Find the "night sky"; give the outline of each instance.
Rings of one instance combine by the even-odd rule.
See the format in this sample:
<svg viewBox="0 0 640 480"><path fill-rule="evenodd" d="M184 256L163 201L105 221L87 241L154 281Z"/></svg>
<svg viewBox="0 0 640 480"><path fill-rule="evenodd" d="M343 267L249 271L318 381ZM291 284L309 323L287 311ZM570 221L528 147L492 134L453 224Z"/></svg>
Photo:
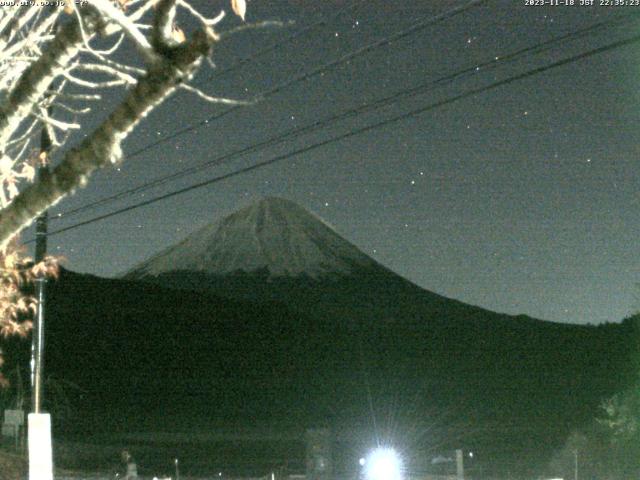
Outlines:
<svg viewBox="0 0 640 480"><path fill-rule="evenodd" d="M428 290L496 311L570 323L619 321L640 307L639 204L640 44L634 43L576 61L348 138L202 188L50 237L50 252L65 256L67 269L104 276L116 276L202 226L266 195L288 197L322 217L347 239L381 263ZM57 205L51 213L63 217L49 222L52 231L330 138L638 34L640 6L544 6L525 6L525 0L489 1L364 53L307 80L282 88L280 92L147 150L91 178L89 186ZM466 1L362 1L254 0L248 4L247 22L270 20L295 21L293 26L246 31L225 37L213 52L217 70L204 66L193 83L209 94L246 100L381 39L408 29L412 24L463 5ZM383 108L335 122L320 130L76 214L63 214L99 199L210 160L328 116L467 70L472 72ZM206 103L190 93L178 93L152 113L125 143L125 155L230 108ZM510 53L610 20L606 25L583 36L551 44L546 50L503 62ZM212 16L228 2L193 0L193 5ZM229 12L219 31L237 28L242 23ZM104 116L112 103L94 111L91 125ZM262 55L257 54L272 43L279 46ZM289 40L308 25L314 27Z"/></svg>

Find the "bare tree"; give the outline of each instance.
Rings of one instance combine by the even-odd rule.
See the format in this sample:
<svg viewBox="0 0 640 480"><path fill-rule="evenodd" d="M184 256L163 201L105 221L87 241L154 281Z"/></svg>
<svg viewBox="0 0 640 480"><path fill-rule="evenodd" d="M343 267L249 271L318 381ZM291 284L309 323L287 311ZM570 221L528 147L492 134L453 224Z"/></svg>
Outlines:
<svg viewBox="0 0 640 480"><path fill-rule="evenodd" d="M55 273L56 265L51 259L30 268L21 268L25 263L15 240L17 234L42 212L85 183L94 170L122 161L121 144L144 117L177 89L186 89L209 101L232 102L210 96L189 85L190 79L210 54L212 46L219 38L216 28L223 19L224 11L210 18L199 12L186 0L92 0L84 2L47 2L56 6L20 5L0 7L0 273L0 333L5 334L26 334L32 324L19 320L35 306L34 300L22 293L21 284L39 275ZM46 129L54 151L67 142L71 133L81 129L93 105L101 100L104 89L125 88L124 98L92 132L86 132L82 141L65 149L51 173L35 179L37 162L48 162L50 154L33 148L42 128ZM133 47L138 56L127 64L116 60L118 50ZM188 16L199 26L187 36L178 26L179 19ZM231 0L231 9L244 20L245 0Z"/></svg>

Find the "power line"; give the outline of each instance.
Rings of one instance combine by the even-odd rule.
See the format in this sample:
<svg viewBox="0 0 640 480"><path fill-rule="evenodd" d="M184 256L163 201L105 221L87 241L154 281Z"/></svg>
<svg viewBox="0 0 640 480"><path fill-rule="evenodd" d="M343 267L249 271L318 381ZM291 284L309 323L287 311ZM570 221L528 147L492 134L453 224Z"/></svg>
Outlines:
<svg viewBox="0 0 640 480"><path fill-rule="evenodd" d="M270 89L263 92L256 97L253 106L279 93L290 86L309 80L338 66L378 48L385 46L414 34L438 22L451 18L485 2L489 0L472 0L463 5L450 9L443 13L418 21L406 29L368 44L308 72L304 72ZM185 127L140 148L129 154L126 158L132 158L172 139L197 129L221 118L244 107L239 104L198 122Z"/></svg>
<svg viewBox="0 0 640 480"><path fill-rule="evenodd" d="M324 18L312 24L306 26L289 36L284 41L276 42L258 51L252 55L243 58L237 61L227 68L216 71L205 80L209 81L233 71L282 46L308 33L317 27L327 25L329 21L337 19L346 12L354 9L366 2L366 0L357 0L353 4L345 6L329 18ZM220 118L230 112L236 110L241 106L236 106L226 111L203 120L194 126L189 126L144 146L128 155L126 158L132 158L152 148L176 137L187 133L207 124L211 121ZM263 97L275 93L275 89L261 93L258 97ZM68 215L76 212L74 211L63 214ZM89 208L94 205L88 205Z"/></svg>
<svg viewBox="0 0 640 480"><path fill-rule="evenodd" d="M470 9L488 1L489 0L471 0L466 3L434 16L427 17L413 24L406 29L368 44L308 72L304 72L258 95L255 101L254 105L271 97L291 86L311 79L357 57L365 54L375 49L385 46L414 34L436 23L453 17L465 12ZM168 141L195 130L242 108L239 104L224 111L209 117L195 124L189 125L138 149L129 154L125 158L132 158ZM119 194L110 199L120 198ZM97 203L104 203L100 199ZM95 205L91 204L86 209ZM129 194L125 191L124 195ZM84 210L85 206L80 208Z"/></svg>
<svg viewBox="0 0 640 480"><path fill-rule="evenodd" d="M431 89L445 85L470 74L475 74L479 71L485 72L491 69L504 66L507 62L512 62L527 54L536 54L546 51L557 43L582 37L599 29L621 23L629 23L640 15L635 13L632 17L624 17L603 21L576 31L562 35L534 45L522 48L514 52L503 55L495 56L489 60L479 64L475 64L453 73L410 89L405 89L374 101L365 103L355 108L326 117L304 126L276 135L256 144L241 148L194 166L163 176L129 189L59 214L58 220L96 207L127 196L164 184L168 182L221 164L228 160L271 146L287 141L323 128L337 121L352 117L425 93Z"/></svg>
<svg viewBox="0 0 640 480"><path fill-rule="evenodd" d="M417 116L427 112L478 94L493 90L499 87L543 73L552 69L567 65L586 58L625 46L640 42L640 34L632 37L614 42L552 63L548 65L538 67L479 88L472 89L460 94L404 113L351 131L272 158L232 172L214 177L178 190L161 195L72 225L49 232L49 236L61 233L93 223L194 190L264 167L301 154L309 152L330 144ZM24 243L32 243L32 239Z"/></svg>

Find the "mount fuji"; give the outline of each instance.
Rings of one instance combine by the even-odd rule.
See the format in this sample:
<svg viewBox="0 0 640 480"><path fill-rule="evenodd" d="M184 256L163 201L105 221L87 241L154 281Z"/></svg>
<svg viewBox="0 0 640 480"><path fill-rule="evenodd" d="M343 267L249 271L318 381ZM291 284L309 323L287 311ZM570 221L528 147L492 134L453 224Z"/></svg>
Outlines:
<svg viewBox="0 0 640 480"><path fill-rule="evenodd" d="M209 291L226 298L281 302L307 311L317 306L324 315L341 315L350 318L361 316L406 319L413 318L427 310L431 313L443 312L472 315L482 310L422 289L378 263L341 236L321 219L293 202L282 198L267 197L199 230L132 269L123 278L127 280L140 280L171 288Z"/></svg>
<svg viewBox="0 0 640 480"><path fill-rule="evenodd" d="M169 272L188 271L217 275L224 275L242 272L264 272L270 277L293 277L304 276L313 279L336 275L347 275L360 268L374 268L378 266L373 260L340 236L320 219L291 201L280 198L269 197L228 216L219 222L208 225L194 233L178 244L167 249L134 269L127 277L132 278L156 277Z"/></svg>
<svg viewBox="0 0 640 480"><path fill-rule="evenodd" d="M431 400L445 404L451 401L455 391L463 391L482 405L498 404L527 406L523 411L550 408L564 411L574 422L591 416L599 401L621 386L627 367L624 360L634 347L607 329L542 321L522 315L514 316L493 312L449 298L421 288L376 262L338 234L322 220L291 201L278 198L266 198L203 228L130 271L124 279L170 289L211 294L234 301L249 301L280 305L312 322L305 327L310 334L320 328L344 332L346 345L355 338L366 339L371 354L386 373L380 376L382 384L393 377L394 370L418 384L430 384ZM561 385L568 384L577 396L564 397ZM532 395L537 395L538 407L532 408ZM445 389L437 387L438 382L452 383Z"/></svg>

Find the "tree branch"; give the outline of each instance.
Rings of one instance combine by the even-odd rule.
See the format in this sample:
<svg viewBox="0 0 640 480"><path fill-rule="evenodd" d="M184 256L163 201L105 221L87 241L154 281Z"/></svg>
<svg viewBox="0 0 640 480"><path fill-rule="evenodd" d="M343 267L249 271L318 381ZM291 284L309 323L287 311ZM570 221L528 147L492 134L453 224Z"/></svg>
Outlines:
<svg viewBox="0 0 640 480"><path fill-rule="evenodd" d="M4 248L12 237L27 225L43 211L86 182L90 174L97 169L120 160L121 154L120 149L121 143L135 126L144 118L149 111L165 99L181 84L192 76L204 57L208 56L213 39L202 31L197 31L191 41L165 52L162 61L150 67L149 72L137 82L136 86L128 93L124 100L95 131L78 146L66 153L61 162L50 175L27 187L4 209L0 211L0 247Z"/></svg>
<svg viewBox="0 0 640 480"><path fill-rule="evenodd" d="M140 32L134 23L121 10L114 6L112 2L108 0L93 0L92 5L106 17L117 23L122 30L132 41L142 56L146 63L152 64L156 59L154 52L146 37Z"/></svg>
<svg viewBox="0 0 640 480"><path fill-rule="evenodd" d="M73 21L67 23L54 38L50 45L37 60L25 70L8 96L0 107L0 145L4 145L19 126L22 120L29 114L33 107L42 97L55 77L64 71L68 63L78 52L82 43L82 33L78 22ZM86 28L97 29L99 22L97 15L87 15L88 19Z"/></svg>

